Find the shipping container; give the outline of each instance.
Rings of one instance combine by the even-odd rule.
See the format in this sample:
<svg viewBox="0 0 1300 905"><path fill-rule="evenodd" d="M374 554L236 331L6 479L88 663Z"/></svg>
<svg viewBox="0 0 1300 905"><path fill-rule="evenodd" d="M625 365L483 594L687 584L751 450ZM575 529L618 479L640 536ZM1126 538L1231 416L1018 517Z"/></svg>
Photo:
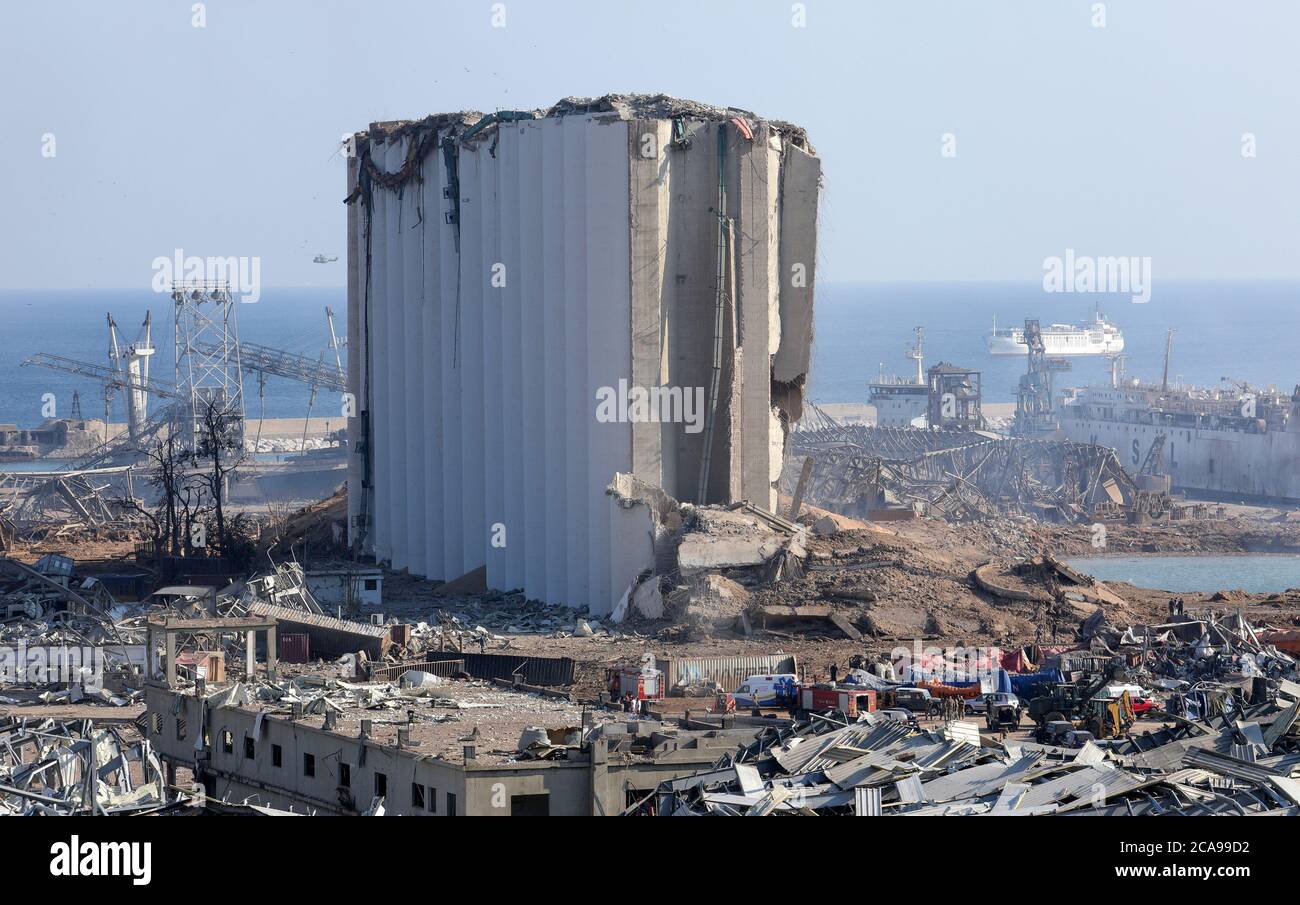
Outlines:
<svg viewBox="0 0 1300 905"><path fill-rule="evenodd" d="M777 654L771 655L680 658L656 660L655 667L663 673L665 693L671 695L678 686L716 682L725 691L735 690L749 675L766 674L797 674L797 659L792 655Z"/></svg>
<svg viewBox="0 0 1300 905"><path fill-rule="evenodd" d="M478 654L466 652L447 651L426 653L426 659L435 662L445 660L461 660L464 664L464 671L475 678L513 680L517 677L522 683L540 686L559 686L573 684L575 675L575 661L570 658L529 657L499 654Z"/></svg>
<svg viewBox="0 0 1300 905"><path fill-rule="evenodd" d="M278 659L287 663L304 664L311 662L310 651L310 639L307 633L282 633L277 636Z"/></svg>

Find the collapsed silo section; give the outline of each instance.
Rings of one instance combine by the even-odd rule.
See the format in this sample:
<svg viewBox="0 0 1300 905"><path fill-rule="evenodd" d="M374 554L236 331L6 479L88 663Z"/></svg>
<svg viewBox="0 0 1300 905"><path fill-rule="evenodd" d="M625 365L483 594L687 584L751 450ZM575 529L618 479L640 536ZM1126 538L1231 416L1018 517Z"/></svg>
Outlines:
<svg viewBox="0 0 1300 905"><path fill-rule="evenodd" d="M375 124L357 136L349 166L349 319L352 455L349 466L349 532L353 544L395 568L446 581L486 564L489 587L522 590L530 598L608 613L625 594L638 562L621 544L606 488L621 474L690 502L725 503L744 499L773 509L785 437L800 413L810 353L819 163L801 130L736 111L665 98L612 98L565 102L543 111L440 115L413 122Z"/></svg>

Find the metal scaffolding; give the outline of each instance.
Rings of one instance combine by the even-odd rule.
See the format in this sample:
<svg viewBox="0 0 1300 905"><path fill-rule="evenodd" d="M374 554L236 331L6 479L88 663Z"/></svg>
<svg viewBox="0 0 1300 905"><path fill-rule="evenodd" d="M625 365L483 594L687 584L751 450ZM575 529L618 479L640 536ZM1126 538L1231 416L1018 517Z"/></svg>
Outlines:
<svg viewBox="0 0 1300 905"><path fill-rule="evenodd" d="M175 382L184 400L178 408L179 421L177 428L187 447L196 445L204 413L213 402L220 410L235 416L238 442L242 445L245 415L241 354L234 301L226 282L195 281L174 284L172 292L175 328Z"/></svg>
<svg viewBox="0 0 1300 905"><path fill-rule="evenodd" d="M333 365L298 354L255 343L245 341L237 343L239 359L243 370L252 373L274 375L339 392L347 391L346 376L341 367ZM207 354L216 354L220 351L216 343L198 343L197 350Z"/></svg>

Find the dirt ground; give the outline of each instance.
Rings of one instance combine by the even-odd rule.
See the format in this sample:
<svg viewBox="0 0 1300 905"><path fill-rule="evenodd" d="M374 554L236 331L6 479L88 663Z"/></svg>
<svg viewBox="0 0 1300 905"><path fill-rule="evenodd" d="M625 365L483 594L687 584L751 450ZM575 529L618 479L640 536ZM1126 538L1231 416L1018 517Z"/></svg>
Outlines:
<svg viewBox="0 0 1300 905"><path fill-rule="evenodd" d="M438 596L438 583L390 572L384 580L384 616L402 621L435 623L454 615L467 630L482 624L495 636L487 651L571 657L578 662L576 695L592 696L604 687L604 668L615 663L639 660L643 655L704 656L783 653L796 655L811 679L826 678L831 662L843 668L851 655L885 655L900 645L1017 647L1029 643L1065 643L1074 639L1076 626L1098 608L1094 603L1053 603L1052 590L1040 575L1017 573L1017 564L1048 551L1059 557L1098 554L1091 526L1056 526L1021 518L958 524L926 519L852 528L823 537L810 534L806 574L766 585L745 572L727 575L751 607L827 604L865 634L861 640L852 640L827 621L799 622L765 628L754 624L748 636L735 617L740 606L719 607L713 622L631 619L619 625L597 623L593 637L574 635L577 622L586 613L523 600L522 594L489 593L465 597ZM1232 505L1223 519L1138 526L1107 522L1105 554L1300 552L1300 518L1281 510ZM1300 625L1300 590L1264 595L1237 594L1226 588L1206 588L1201 593L1181 594L1189 611L1244 609L1253 620L1282 628ZM308 508L268 540L278 554L328 546L329 526L343 515L342 495ZM29 563L47 552L61 552L80 560L101 560L130 554L131 538L108 537L56 538L9 553ZM1122 584L1106 585L1119 601L1104 604L1107 618L1115 625L1162 620L1170 593ZM973 580L976 568L992 562L985 574L1030 599L1008 599L987 592Z"/></svg>
<svg viewBox="0 0 1300 905"><path fill-rule="evenodd" d="M590 637L557 637L555 633L493 631L504 639L495 649L540 656L568 656L578 661L577 694L594 694L603 688L605 666L641 659L644 654L694 656L786 653L796 655L811 679L828 678L832 662L842 669L854 653L873 657L919 641L936 646L999 646L1008 649L1031 643L1064 643L1074 639L1076 626L1097 608L1082 602L1056 614L1043 602L1000 599L978 588L971 573L992 560L998 580L1050 599L1041 580L1011 574L1014 563L1046 550L1064 556L1096 553L1089 527L1007 522L958 524L919 519L888 526L841 532L809 542L811 569L802 577L748 589L753 603L789 605L829 602L867 635L852 641L828 623L799 623L774 629L756 628L748 638L739 626L715 626L705 635L684 632L682 626L669 620L631 620ZM1118 525L1110 527L1111 552L1300 552L1300 524L1239 515L1222 521L1141 527ZM1189 612L1243 608L1256 620L1279 626L1300 625L1300 590L1270 595L1241 595L1213 587L1196 594L1181 593ZM1123 584L1106 585L1123 602L1103 606L1113 624L1161 621L1170 593ZM491 615L492 607L478 610L470 600L441 601L427 596L433 585L402 576L385 584L387 608L444 609L469 617ZM837 597L846 591L876 598L869 601Z"/></svg>

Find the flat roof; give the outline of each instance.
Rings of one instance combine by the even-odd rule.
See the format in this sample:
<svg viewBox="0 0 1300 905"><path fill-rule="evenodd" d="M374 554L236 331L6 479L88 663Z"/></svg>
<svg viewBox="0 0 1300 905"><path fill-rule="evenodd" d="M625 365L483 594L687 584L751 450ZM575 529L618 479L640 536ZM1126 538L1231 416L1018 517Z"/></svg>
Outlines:
<svg viewBox="0 0 1300 905"><path fill-rule="evenodd" d="M505 689L479 680L449 680L444 684L425 689L427 696L401 698L395 691L391 704L369 707L347 702L335 718L334 733L347 738L359 738L361 720L371 720L370 740L378 745L396 746L398 727L410 727L410 752L416 756L433 756L458 764L463 763L463 747L474 744L477 764L503 764L524 760L516 749L525 729L535 727L549 730L582 728L584 706L559 699ZM287 719L292 708L283 702L253 701L239 708ZM627 722L626 713L595 710L593 725ZM307 714L294 723L323 730L323 714ZM385 685L354 683L361 688L382 689ZM337 694L330 694L332 703L344 704ZM304 688L302 697L311 698L313 688ZM414 712L408 725L407 710Z"/></svg>

